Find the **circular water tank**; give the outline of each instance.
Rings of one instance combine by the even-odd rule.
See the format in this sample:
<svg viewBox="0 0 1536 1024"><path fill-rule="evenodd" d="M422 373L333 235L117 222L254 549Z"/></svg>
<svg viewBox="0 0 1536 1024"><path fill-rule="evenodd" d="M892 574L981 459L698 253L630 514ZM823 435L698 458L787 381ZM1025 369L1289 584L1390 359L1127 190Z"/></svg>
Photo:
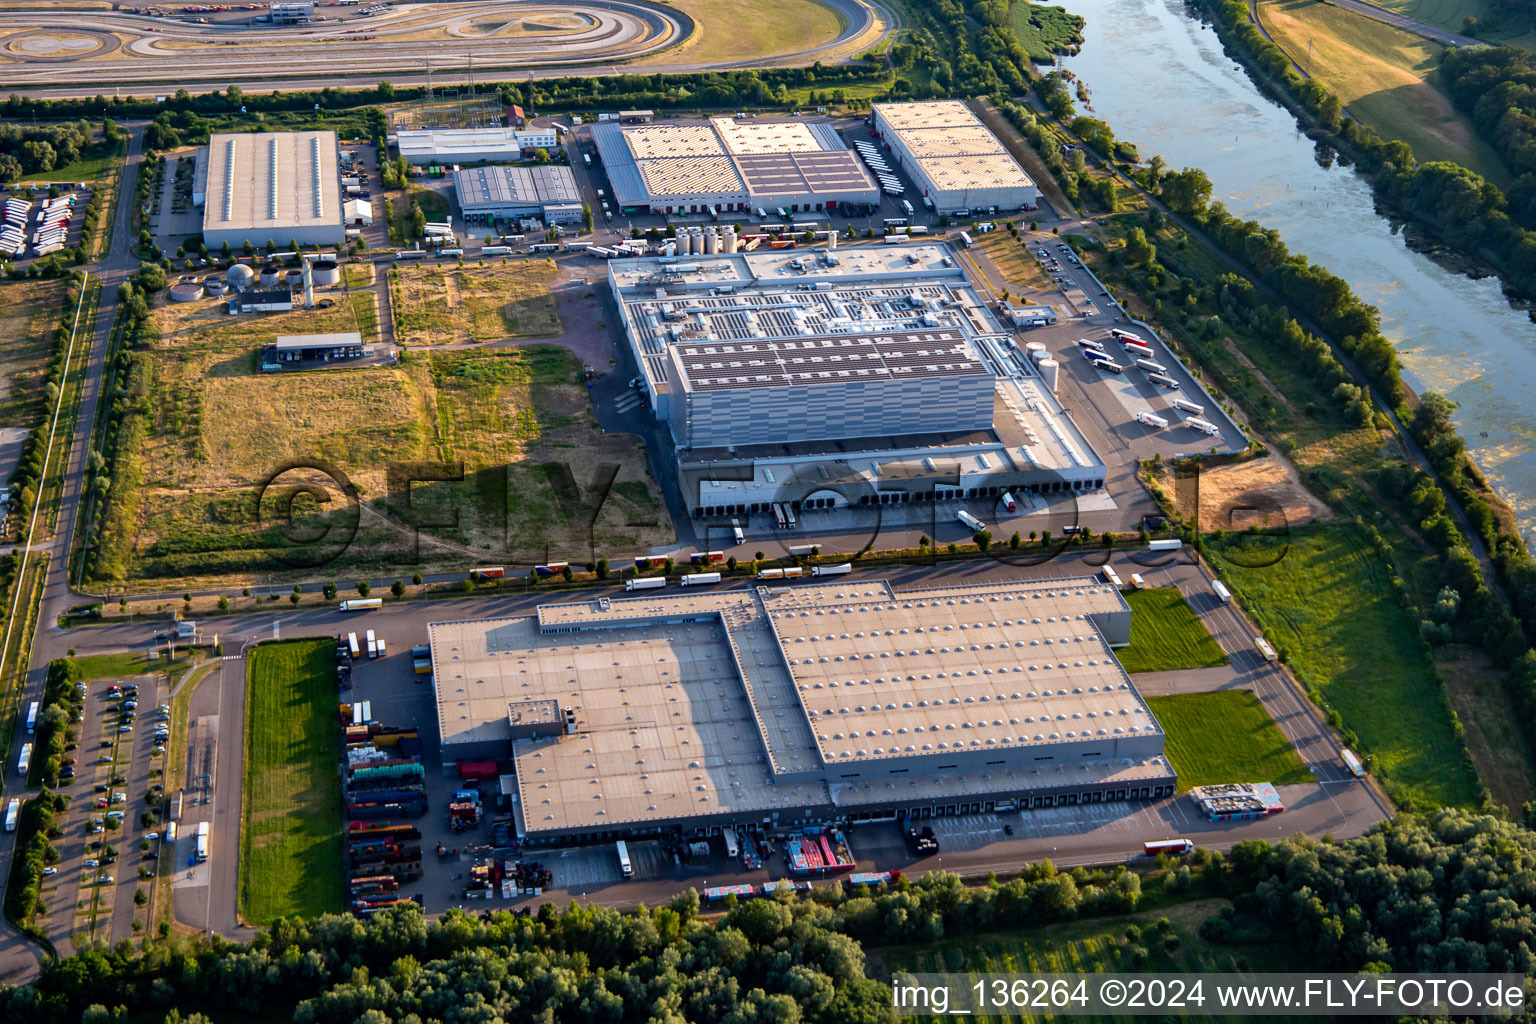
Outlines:
<svg viewBox="0 0 1536 1024"><path fill-rule="evenodd" d="M228 287L222 278L215 275L209 275L204 279L202 283L206 293L210 295L221 295L228 291Z"/></svg>
<svg viewBox="0 0 1536 1024"><path fill-rule="evenodd" d="M1026 354L1031 361L1038 362L1048 356L1048 350L1044 343L1038 342L1028 342L1025 347Z"/></svg>
<svg viewBox="0 0 1536 1024"><path fill-rule="evenodd" d="M311 262L311 269L312 281L315 286L330 286L340 283L340 268L337 262L329 260L321 260Z"/></svg>
<svg viewBox="0 0 1536 1024"><path fill-rule="evenodd" d="M202 285L191 279L183 279L169 289L169 294L172 301L181 302L188 302L196 300L202 297L204 293Z"/></svg>
<svg viewBox="0 0 1536 1024"><path fill-rule="evenodd" d="M1057 389L1059 364L1055 359L1046 358L1038 361L1037 366L1042 377L1048 389L1054 393Z"/></svg>
<svg viewBox="0 0 1536 1024"><path fill-rule="evenodd" d="M229 268L225 275L226 281L230 287L238 291L250 287L256 278L255 272L248 266L243 264L235 264Z"/></svg>
<svg viewBox="0 0 1536 1024"><path fill-rule="evenodd" d="M263 287L273 287L277 285L282 281L283 269L279 266L275 264L268 264L261 269L259 277L260 283Z"/></svg>
<svg viewBox="0 0 1536 1024"><path fill-rule="evenodd" d="M303 279L303 274L302 270L289 270L286 275L287 283L291 286L296 287L302 285Z"/></svg>

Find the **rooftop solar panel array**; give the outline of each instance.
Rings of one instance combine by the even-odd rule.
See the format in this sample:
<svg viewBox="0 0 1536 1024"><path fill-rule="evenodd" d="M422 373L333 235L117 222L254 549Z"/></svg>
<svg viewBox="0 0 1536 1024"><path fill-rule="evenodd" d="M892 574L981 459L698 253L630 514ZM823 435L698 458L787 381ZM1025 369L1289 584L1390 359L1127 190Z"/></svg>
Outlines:
<svg viewBox="0 0 1536 1024"><path fill-rule="evenodd" d="M687 377L686 386L695 391L703 391L840 382L858 379L887 380L986 374L986 367L978 360L961 332L950 330L906 332L887 332L856 336L835 336L682 344L675 346L678 363Z"/></svg>

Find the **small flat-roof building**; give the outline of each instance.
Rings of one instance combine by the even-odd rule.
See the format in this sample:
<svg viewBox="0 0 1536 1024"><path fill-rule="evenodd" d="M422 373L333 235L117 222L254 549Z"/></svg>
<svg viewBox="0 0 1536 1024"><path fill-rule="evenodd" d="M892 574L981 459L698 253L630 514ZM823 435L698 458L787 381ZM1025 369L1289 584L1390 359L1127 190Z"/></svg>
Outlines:
<svg viewBox="0 0 1536 1024"><path fill-rule="evenodd" d="M272 344L263 347L262 364L276 364L311 361L327 362L342 359L360 358L364 354L361 334L357 332L334 333L290 336L278 336Z"/></svg>
<svg viewBox="0 0 1536 1024"><path fill-rule="evenodd" d="M784 209L788 213L835 209L844 204L878 204L881 189L830 124L765 120L738 121L722 117L699 121L675 121L633 125L610 120L593 127L593 135L618 207L664 213L696 213Z"/></svg>
<svg viewBox="0 0 1536 1024"><path fill-rule="evenodd" d="M1129 641L1131 611L1117 590L1095 579L1019 580L895 590L884 580L846 577L833 584L711 591L678 591L541 606L535 616L430 624L429 636L443 760L511 757L517 766L514 821L525 842L609 838L679 829L692 836L729 824L780 830L909 814L913 818L1165 796L1174 792L1175 773L1163 754L1164 733L1110 649Z"/></svg>
<svg viewBox="0 0 1536 1024"><path fill-rule="evenodd" d="M582 215L581 195L572 170L563 164L530 167L491 166L462 169L453 173L454 189L465 219L482 221L539 218L551 223L566 223L567 210L574 205L574 219L580 222ZM551 221L545 214L553 214L556 219Z"/></svg>
<svg viewBox="0 0 1536 1024"><path fill-rule="evenodd" d="M1032 208L1038 204L1038 187L996 137L965 104L957 100L934 100L903 103L877 103L871 108L875 129L896 160L906 169L939 214L990 209L1009 210Z"/></svg>
<svg viewBox="0 0 1536 1024"><path fill-rule="evenodd" d="M209 247L254 245L295 240L301 245L339 244L344 238L337 134L329 131L213 134L208 145L208 177L203 222L204 241Z"/></svg>
<svg viewBox="0 0 1536 1024"><path fill-rule="evenodd" d="M229 301L231 312L245 313L256 312L285 312L293 310L292 293L289 289L246 291L234 295Z"/></svg>
<svg viewBox="0 0 1536 1024"><path fill-rule="evenodd" d="M274 24L311 24L315 17L315 5L313 0L275 0L268 6L268 20Z"/></svg>

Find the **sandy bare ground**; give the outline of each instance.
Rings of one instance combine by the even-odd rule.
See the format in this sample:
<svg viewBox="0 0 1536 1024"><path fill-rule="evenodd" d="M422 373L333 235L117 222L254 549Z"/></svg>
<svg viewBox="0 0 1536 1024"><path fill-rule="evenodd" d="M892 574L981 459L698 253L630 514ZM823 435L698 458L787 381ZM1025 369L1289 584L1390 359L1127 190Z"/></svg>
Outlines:
<svg viewBox="0 0 1536 1024"><path fill-rule="evenodd" d="M1159 483L1166 492L1173 495L1181 516L1186 520L1197 513L1201 530L1242 530L1253 526L1268 527L1295 525L1332 518L1333 512L1302 484L1293 465L1279 456L1271 455L1238 463L1202 468L1197 477L1185 477L1175 481L1165 470Z"/></svg>

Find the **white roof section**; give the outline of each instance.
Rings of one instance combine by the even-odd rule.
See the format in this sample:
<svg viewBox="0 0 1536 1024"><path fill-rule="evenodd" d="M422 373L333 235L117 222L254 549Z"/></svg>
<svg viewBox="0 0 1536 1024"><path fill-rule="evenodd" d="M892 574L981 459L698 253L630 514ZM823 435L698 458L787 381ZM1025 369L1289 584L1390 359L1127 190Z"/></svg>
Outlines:
<svg viewBox="0 0 1536 1024"><path fill-rule="evenodd" d="M342 219L338 163L339 149L335 131L307 131L303 132L214 134L209 141L208 180L204 214L204 231L245 231L254 239L287 239L283 232L297 228L336 226Z"/></svg>
<svg viewBox="0 0 1536 1024"><path fill-rule="evenodd" d="M896 135L936 188L945 191L1031 187L1035 184L993 134L965 104L957 100L934 100L903 103L876 103L872 108L882 122Z"/></svg>
<svg viewBox="0 0 1536 1024"><path fill-rule="evenodd" d="M275 345L278 349L295 349L360 346L362 342L361 334L357 332L339 332L333 333L314 334L291 336L276 336Z"/></svg>
<svg viewBox="0 0 1536 1024"><path fill-rule="evenodd" d="M454 188L461 207L467 212L483 207L580 203L581 198L572 169L562 164L528 167L491 166L462 169L453 173Z"/></svg>

